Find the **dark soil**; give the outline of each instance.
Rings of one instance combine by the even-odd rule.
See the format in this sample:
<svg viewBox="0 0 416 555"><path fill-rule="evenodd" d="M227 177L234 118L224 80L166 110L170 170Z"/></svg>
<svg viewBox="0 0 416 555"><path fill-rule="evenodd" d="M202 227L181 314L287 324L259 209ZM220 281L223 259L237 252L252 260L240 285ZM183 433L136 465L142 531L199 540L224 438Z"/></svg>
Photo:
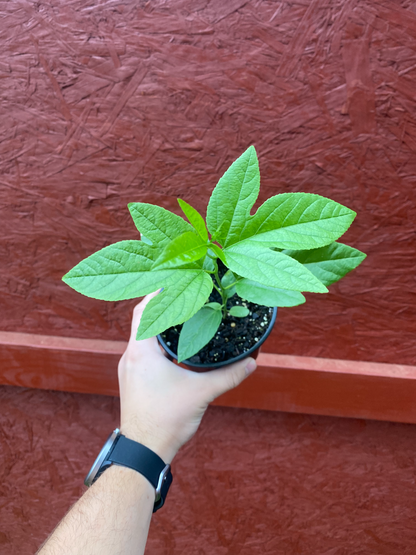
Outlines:
<svg viewBox="0 0 416 555"><path fill-rule="evenodd" d="M226 361L247 351L261 339L268 327L272 317L273 309L242 300L237 294L227 300L227 308L235 305L246 306L250 311L249 315L243 318L237 318L229 315L222 321L217 333L208 344L195 355L189 359L189 362L207 364ZM182 324L167 329L161 336L173 353L177 354L177 347ZM214 288L208 302L221 302L221 297ZM227 269L219 262L219 274L221 278Z"/></svg>

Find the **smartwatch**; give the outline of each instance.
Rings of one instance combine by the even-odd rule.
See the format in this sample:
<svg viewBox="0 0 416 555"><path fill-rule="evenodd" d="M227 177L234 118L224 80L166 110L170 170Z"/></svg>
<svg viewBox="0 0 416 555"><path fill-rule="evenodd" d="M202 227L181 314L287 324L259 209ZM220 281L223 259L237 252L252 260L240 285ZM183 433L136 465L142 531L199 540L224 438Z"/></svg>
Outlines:
<svg viewBox="0 0 416 555"><path fill-rule="evenodd" d="M144 476L152 485L155 489L155 501L153 511L154 513L163 506L170 486L172 482L173 478L170 465L165 463L158 455L148 448L141 444L125 437L118 428L111 433L85 479L84 484L89 487L96 481L103 472L113 464L124 466L135 470Z"/></svg>

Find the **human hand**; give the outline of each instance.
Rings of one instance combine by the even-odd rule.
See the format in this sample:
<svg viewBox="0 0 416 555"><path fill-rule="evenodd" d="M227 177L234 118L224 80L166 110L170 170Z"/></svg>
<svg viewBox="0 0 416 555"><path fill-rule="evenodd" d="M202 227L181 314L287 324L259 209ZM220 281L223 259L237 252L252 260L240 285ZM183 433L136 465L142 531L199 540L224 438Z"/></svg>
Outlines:
<svg viewBox="0 0 416 555"><path fill-rule="evenodd" d="M127 437L145 445L159 455L165 463L170 463L177 452L196 432L209 403L222 394L240 384L256 367L255 361L249 358L216 370L203 373L198 373L184 369L170 361L164 356L155 337L149 339L137 341L136 334L145 305L158 293L154 293L145 297L134 309L130 339L126 350L119 363L118 371L121 406L121 419L120 430ZM253 367L246 368L253 362Z"/></svg>

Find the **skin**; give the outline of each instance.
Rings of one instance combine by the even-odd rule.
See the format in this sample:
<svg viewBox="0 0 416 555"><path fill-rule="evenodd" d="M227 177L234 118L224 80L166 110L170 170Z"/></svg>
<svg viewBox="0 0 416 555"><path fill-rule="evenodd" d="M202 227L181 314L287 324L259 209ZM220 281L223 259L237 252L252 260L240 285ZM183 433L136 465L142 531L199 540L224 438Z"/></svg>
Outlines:
<svg viewBox="0 0 416 555"><path fill-rule="evenodd" d="M134 309L130 339L126 350L119 363L118 372L121 405L120 430L127 437L145 445L159 455L166 463L170 463L178 451L196 432L208 406L215 398L240 384L256 367L255 361L249 358L224 368L204 373L197 373L186 370L169 361L162 353L155 337L140 341L135 339L141 316L146 305L157 293L153 293L144 298ZM155 496L154 488L141 474L128 468L113 465L92 485L71 509L38 552L38 555L114 555L120 553L124 555L144 554Z"/></svg>

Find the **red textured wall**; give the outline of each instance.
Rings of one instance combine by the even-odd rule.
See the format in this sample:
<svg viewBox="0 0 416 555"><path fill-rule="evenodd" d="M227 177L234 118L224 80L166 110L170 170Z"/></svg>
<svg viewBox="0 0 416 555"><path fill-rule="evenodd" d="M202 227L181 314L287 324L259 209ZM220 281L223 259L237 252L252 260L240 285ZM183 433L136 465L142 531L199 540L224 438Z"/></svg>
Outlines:
<svg viewBox="0 0 416 555"><path fill-rule="evenodd" d="M1 64L0 218L2 234L0 242L0 298L1 328L5 330L95 338L124 339L128 332L131 303L112 304L83 298L61 283L60 277L78 261L111 242L138 237L125 205L130 201L152 202L178 212L175 198L180 196L203 211L216 181L234 159L253 143L260 157L262 180L261 200L280 192L303 191L324 194L356 210L359 216L344 240L369 254L365 264L324 296L309 295L306 305L280 311L279 321L266 349L281 353L413 364L416 356L416 315L414 299L416 132L415 97L416 7L411 1L313 0L309 2L222 0L123 1L100 3L89 0L38 2L22 1L1 4Z"/></svg>
<svg viewBox="0 0 416 555"><path fill-rule="evenodd" d="M326 195L358 211L358 219L343 240L368 253L366 262L325 296L309 295L306 305L279 311L279 320L265 350L289 354L413 364L416 356L416 314L414 298L416 143L416 7L409 1L312 0L307 2L236 0L174 0L97 2L90 0L35 2L24 0L0 4L0 223L0 328L4 330L90 338L126 339L133 302L107 303L83 298L65 286L59 278L79 260L111 242L138 237L125 205L130 201L152 202L178 212L176 197L182 197L203 212L214 185L232 161L252 143L258 150L262 178L261 201L279 192L304 191ZM243 554L411 555L416 543L414 427L405 425L210 407L198 435L178 456L174 466L175 480L166 509L156 515L151 529L149 554ZM110 429L118 424L118 400L114 398L0 387L0 554L32 554L83 490L82 481Z"/></svg>
<svg viewBox="0 0 416 555"><path fill-rule="evenodd" d="M208 411L196 436L179 453L173 463L174 480L166 507L154 516L151 527L148 551L150 555L181 555L188 553L203 555L370 555L414 555L416 542L415 447L415 429L412 425L212 407ZM83 480L110 431L118 425L119 400L109 397L31 390L2 386L0 390L0 555L32 555L84 490Z"/></svg>

